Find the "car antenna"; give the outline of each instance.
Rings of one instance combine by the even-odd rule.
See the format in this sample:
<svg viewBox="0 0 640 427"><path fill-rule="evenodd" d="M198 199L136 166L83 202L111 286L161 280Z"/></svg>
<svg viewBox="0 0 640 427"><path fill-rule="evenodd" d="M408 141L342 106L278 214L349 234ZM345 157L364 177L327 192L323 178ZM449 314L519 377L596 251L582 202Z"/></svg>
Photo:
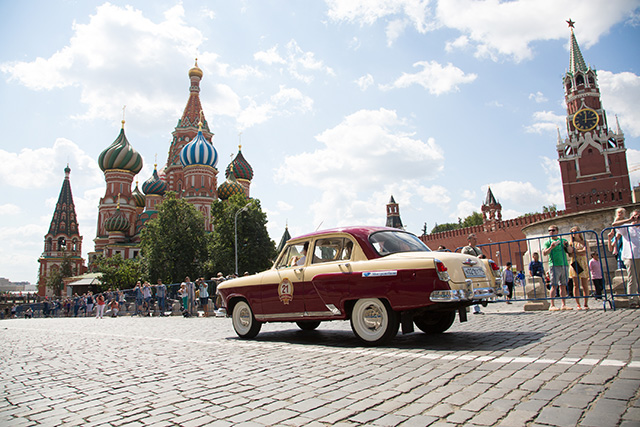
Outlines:
<svg viewBox="0 0 640 427"><path fill-rule="evenodd" d="M325 221L321 221L319 225L318 226L315 231L319 231L318 230L323 223Z"/></svg>

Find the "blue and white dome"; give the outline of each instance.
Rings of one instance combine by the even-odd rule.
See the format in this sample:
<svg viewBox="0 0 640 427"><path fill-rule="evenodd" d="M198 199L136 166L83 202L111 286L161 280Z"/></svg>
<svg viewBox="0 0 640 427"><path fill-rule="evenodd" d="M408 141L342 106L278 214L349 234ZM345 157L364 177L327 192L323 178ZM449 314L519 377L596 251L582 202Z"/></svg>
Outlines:
<svg viewBox="0 0 640 427"><path fill-rule="evenodd" d="M190 142L183 147L180 153L180 160L183 166L184 167L192 165L204 165L214 167L216 167L218 159L218 155L216 150L211 143L206 140L201 131L199 131L196 137Z"/></svg>

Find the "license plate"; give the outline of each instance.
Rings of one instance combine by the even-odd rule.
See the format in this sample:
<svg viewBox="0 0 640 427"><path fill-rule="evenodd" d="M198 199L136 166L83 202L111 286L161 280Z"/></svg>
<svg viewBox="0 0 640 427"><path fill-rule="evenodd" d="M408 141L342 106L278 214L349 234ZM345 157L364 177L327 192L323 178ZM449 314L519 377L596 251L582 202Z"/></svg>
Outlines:
<svg viewBox="0 0 640 427"><path fill-rule="evenodd" d="M462 267L466 278L482 278L486 277L484 269L480 267Z"/></svg>

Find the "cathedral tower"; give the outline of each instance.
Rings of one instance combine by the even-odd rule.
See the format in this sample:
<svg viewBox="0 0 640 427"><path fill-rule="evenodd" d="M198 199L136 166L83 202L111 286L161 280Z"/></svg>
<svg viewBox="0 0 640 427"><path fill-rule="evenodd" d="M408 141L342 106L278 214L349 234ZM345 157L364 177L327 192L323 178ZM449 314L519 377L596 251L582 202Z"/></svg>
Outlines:
<svg viewBox="0 0 640 427"><path fill-rule="evenodd" d="M214 134L210 132L208 124L202 112L202 106L199 96L200 88L199 84L203 76L203 72L197 65L197 60L195 66L189 70L188 74L190 79L189 97L182 116L172 134L173 138L169 150L165 172L166 175L164 180L167 184L167 190L176 192L178 197L182 197L182 192L185 188L184 181L184 171L180 159L182 148L197 136L199 129L198 124L202 121L202 134L207 141L211 141Z"/></svg>
<svg viewBox="0 0 640 427"><path fill-rule="evenodd" d="M97 228L97 234L95 240L95 251L109 257L116 253L120 253L124 259L133 258L138 254L132 249L121 247L117 249L111 246L117 243L119 247L130 242L132 237L136 235L136 224L138 220L138 209L141 202L139 194L134 194L131 189L134 177L143 167L142 157L131 145L125 136L123 119L120 133L114 142L101 153L98 160L99 166L104 173L106 184L105 195L100 199L99 206Z"/></svg>
<svg viewBox="0 0 640 427"><path fill-rule="evenodd" d="M501 204L497 201L489 186L487 193L485 201L481 207L483 219L483 223L486 231L488 230L495 231L498 223L502 221Z"/></svg>
<svg viewBox="0 0 640 427"><path fill-rule="evenodd" d="M64 170L65 176L48 233L44 236L44 251L39 260L40 264L38 286L38 292L39 296L52 295L52 290L46 287L47 280L53 272L61 270L65 257L71 265L71 275L79 275L85 273L84 261L82 257L82 238L79 233L78 224L70 183L70 169L68 165Z"/></svg>
<svg viewBox="0 0 640 427"><path fill-rule="evenodd" d="M217 171L216 167L218 159L218 155L216 150L211 143L206 140L201 129L202 123L200 121L198 133L195 138L183 147L180 154L180 161L183 167L183 188L182 197L190 203L199 211L203 214L205 225L205 231L213 231L213 224L211 220L211 205L217 198Z"/></svg>
<svg viewBox="0 0 640 427"><path fill-rule="evenodd" d="M404 229L400 216L399 210L399 206L392 195L387 206L387 215L386 226L400 229Z"/></svg>
<svg viewBox="0 0 640 427"><path fill-rule="evenodd" d="M631 190L624 141L624 135L616 118L616 132L610 130L605 111L602 106L596 70L585 63L574 33L574 22L569 19L568 23L571 30L570 43L570 64L563 80L567 110L566 127L568 138L563 142L558 134L557 149L561 171L566 212L571 213L601 208L617 206L631 203Z"/></svg>

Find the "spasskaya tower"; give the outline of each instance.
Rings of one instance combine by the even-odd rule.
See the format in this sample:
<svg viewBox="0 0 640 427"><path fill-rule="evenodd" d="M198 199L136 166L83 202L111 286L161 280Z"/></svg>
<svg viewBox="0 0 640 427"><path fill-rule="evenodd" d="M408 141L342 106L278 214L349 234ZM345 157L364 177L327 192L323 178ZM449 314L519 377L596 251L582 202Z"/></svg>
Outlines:
<svg viewBox="0 0 640 427"><path fill-rule="evenodd" d="M561 171L566 212L571 213L627 204L632 202L631 190L624 141L624 135L616 118L616 131L611 131L606 114L601 102L596 69L586 65L574 33L574 22L569 19L568 23L571 30L570 45L570 66L563 79L567 110L566 123L568 138L562 141L558 132L557 149Z"/></svg>

